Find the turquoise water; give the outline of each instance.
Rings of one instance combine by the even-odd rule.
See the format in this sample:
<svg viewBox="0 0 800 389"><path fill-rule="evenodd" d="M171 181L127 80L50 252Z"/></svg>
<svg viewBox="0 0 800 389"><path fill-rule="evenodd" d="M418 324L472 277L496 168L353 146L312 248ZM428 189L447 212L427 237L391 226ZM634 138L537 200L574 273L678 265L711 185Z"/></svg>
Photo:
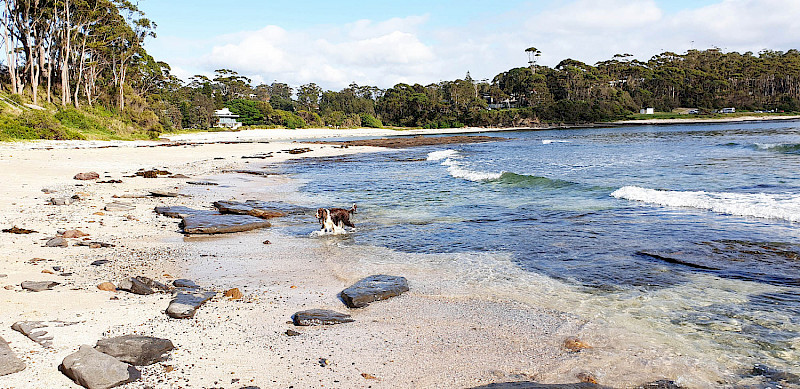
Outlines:
<svg viewBox="0 0 800 389"><path fill-rule="evenodd" d="M400 253L469 255L488 253L509 257L522 272L545 276L585 295L580 314L605 317L615 322L629 318L652 328L666 338L680 338L681 347L722 360L733 375L764 383L792 384L793 377L781 380L752 366L759 364L787 373L800 374L800 148L800 122L628 127L584 130L528 131L486 134L509 139L490 143L427 147L343 157L298 160L274 168L304 181L300 205L348 207L357 202L356 229L342 245L384 247ZM505 284L521 300L532 297L528 278L516 276ZM307 222L284 227L289 233L306 237L312 230Z"/></svg>

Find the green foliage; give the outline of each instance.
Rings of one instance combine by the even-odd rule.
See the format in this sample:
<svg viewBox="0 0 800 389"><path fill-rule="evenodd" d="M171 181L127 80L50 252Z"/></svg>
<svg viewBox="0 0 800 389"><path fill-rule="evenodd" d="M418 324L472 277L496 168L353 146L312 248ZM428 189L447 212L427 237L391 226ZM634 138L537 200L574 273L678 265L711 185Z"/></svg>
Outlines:
<svg viewBox="0 0 800 389"><path fill-rule="evenodd" d="M5 140L26 140L39 139L62 140L85 139L82 135L73 130L68 129L63 127L49 112L41 110L31 110L25 112L16 118L7 116L0 116L0 139Z"/></svg>
<svg viewBox="0 0 800 389"><path fill-rule="evenodd" d="M261 110L260 102L242 99L236 99L227 102L225 105L233 113L240 116L237 120L244 125L251 125L264 124L265 120L264 112Z"/></svg>
<svg viewBox="0 0 800 389"><path fill-rule="evenodd" d="M302 128L306 126L305 120L299 116L291 112L279 110L274 111L281 117L282 121L280 124L290 129Z"/></svg>
<svg viewBox="0 0 800 389"><path fill-rule="evenodd" d="M375 128L380 128L384 127L380 120L369 114L362 113L360 116L361 121L361 125L364 127Z"/></svg>
<svg viewBox="0 0 800 389"><path fill-rule="evenodd" d="M91 132L103 132L107 130L103 125L96 120L73 108L66 108L58 111L53 117L60 122L63 126L74 129Z"/></svg>

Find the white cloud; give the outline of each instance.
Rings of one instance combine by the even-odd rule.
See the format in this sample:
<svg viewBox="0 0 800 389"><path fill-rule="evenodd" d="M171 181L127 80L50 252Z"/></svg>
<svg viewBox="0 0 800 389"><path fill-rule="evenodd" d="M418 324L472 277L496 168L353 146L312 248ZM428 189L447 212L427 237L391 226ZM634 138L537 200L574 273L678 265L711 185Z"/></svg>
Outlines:
<svg viewBox="0 0 800 389"><path fill-rule="evenodd" d="M509 68L526 65L525 47L535 46L543 52L540 64L554 66L564 58L574 58L590 64L610 58L617 53L630 53L643 60L663 51L683 52L692 47L703 49L715 46L729 50L756 52L764 48L783 50L800 47L800 0L723 0L710 6L673 13L663 11L655 0L562 0L554 3L555 7L537 13L524 7L505 14L487 16L464 26L438 28L428 15L394 18L381 21L359 20L340 26L317 26L300 30L289 30L276 26L268 26L256 31L246 31L216 38L201 57L185 55L186 49L177 48L175 58L164 58L184 75L192 72L209 74L218 68L231 68L259 82L283 81L295 86L314 81L325 88L339 89L353 82L388 87L400 82L418 82L423 84L461 77L469 70L475 79L490 78ZM197 47L176 40L185 47Z"/></svg>

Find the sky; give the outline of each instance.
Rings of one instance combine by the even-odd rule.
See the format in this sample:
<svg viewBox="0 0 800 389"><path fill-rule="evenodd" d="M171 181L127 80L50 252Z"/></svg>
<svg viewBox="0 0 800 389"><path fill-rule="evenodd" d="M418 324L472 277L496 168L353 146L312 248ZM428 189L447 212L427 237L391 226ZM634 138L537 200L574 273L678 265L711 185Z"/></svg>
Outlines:
<svg viewBox="0 0 800 389"><path fill-rule="evenodd" d="M537 47L542 53L537 64L553 67L567 57L591 64L609 59L616 53L630 53L642 61L665 51L683 53L691 49L721 48L725 51L748 51L800 49L800 0L399 0L340 1L322 0L236 0L225 2L217 0L139 0L139 8L157 24L157 38L146 41L145 47L154 58L171 64L173 74L185 80L196 74L211 76L216 69L231 69L251 78L254 84L284 82L294 87L313 82L327 89L339 90L353 82L387 88L401 82L426 84L465 77L467 71L475 80L490 79L508 69L527 65L526 47Z"/></svg>

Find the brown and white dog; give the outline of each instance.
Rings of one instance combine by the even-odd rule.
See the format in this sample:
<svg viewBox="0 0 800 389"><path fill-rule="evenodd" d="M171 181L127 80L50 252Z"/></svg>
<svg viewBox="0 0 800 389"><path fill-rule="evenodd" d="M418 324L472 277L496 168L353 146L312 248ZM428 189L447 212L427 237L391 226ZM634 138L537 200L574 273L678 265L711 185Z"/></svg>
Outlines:
<svg viewBox="0 0 800 389"><path fill-rule="evenodd" d="M356 212L357 207L354 203L351 209L333 208L329 209L321 208L318 209L315 216L318 220L322 227L322 231L327 232L337 232L337 229L343 230L345 225L355 229L355 225L350 221L350 216Z"/></svg>

